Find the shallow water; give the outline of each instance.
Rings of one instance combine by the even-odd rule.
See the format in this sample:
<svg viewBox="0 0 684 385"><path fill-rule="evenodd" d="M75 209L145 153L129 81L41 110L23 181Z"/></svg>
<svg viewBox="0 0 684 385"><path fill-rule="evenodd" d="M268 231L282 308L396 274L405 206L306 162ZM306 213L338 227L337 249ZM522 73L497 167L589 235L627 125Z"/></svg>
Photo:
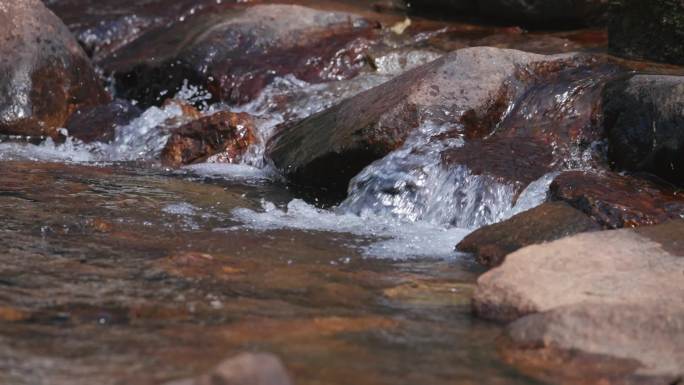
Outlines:
<svg viewBox="0 0 684 385"><path fill-rule="evenodd" d="M0 384L155 384L201 374L229 356L246 351L268 351L280 356L298 384L344 385L385 384L534 384L505 364L496 352L502 327L473 318L469 300L481 269L470 256L455 252L454 247L470 230L505 218L543 202L553 173L545 175L520 193L507 184L471 174L464 166L446 171L441 164L441 151L462 146L462 140L431 141L445 128L426 124L402 148L369 166L351 184L349 198L334 208L290 190L264 160L264 145L277 124L298 120L382 83L408 69L437 58L434 49L397 49L373 58L375 71L347 80L312 85L290 76L278 77L255 100L243 106L205 105L206 93L187 84L174 99L204 106L204 115L221 110L244 111L256 117L258 140L240 165L203 163L172 172L155 164L171 130L186 121L179 103L148 108L140 117L118 128L111 144L85 144L71 138L59 146L49 140L39 145L0 141ZM137 20L123 20L135 29Z"/></svg>
<svg viewBox="0 0 684 385"><path fill-rule="evenodd" d="M409 248L411 232L378 223L362 223L333 213L311 214L313 207L297 202L286 188L256 172L244 172L236 178L217 177L217 169L181 173L127 164L93 166L52 163L0 161L0 325L0 384L155 384L202 373L226 357L241 351L269 351L280 355L299 384L368 384L533 383L508 368L497 356L495 346L500 327L471 318L469 300L479 268L466 256L454 254L441 258L410 258L411 250L393 249L398 259L373 258L373 246L388 238L402 239ZM290 202L291 218L278 210ZM287 220L317 222L306 225L286 224ZM414 230L429 235L430 229Z"/></svg>

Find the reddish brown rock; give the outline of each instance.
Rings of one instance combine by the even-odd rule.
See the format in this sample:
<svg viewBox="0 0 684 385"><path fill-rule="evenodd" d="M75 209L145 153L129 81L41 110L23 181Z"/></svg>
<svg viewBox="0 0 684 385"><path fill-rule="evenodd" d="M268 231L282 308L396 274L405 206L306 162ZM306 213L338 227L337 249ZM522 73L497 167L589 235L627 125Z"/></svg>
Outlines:
<svg viewBox="0 0 684 385"><path fill-rule="evenodd" d="M556 178L551 185L551 199L564 201L587 214L607 228L614 228L631 227L656 224L684 217L684 194L668 185L654 182L633 176L624 176L608 172L596 173L574 171L563 173Z"/></svg>
<svg viewBox="0 0 684 385"><path fill-rule="evenodd" d="M514 216L502 222L480 228L466 237L458 244L457 249L464 252L474 253L478 262L487 267L495 267L501 264L507 255L519 249L530 245L548 242L579 233L583 232L599 230L600 226L583 213L562 202L549 202Z"/></svg>
<svg viewBox="0 0 684 385"><path fill-rule="evenodd" d="M146 34L118 51L116 56L101 63L107 72L116 74L116 88L124 96L138 100L144 105L160 104L167 95L173 95L186 81L209 90L216 100L239 104L250 101L277 76L290 74L309 82L321 82L352 77L366 65L365 52L370 38L376 33L375 25L350 13L322 11L296 5L271 4L239 5L227 3L190 16L184 21Z"/></svg>
<svg viewBox="0 0 684 385"><path fill-rule="evenodd" d="M486 136L481 140L469 140L463 146L445 151L442 155L443 164L449 168L464 164L474 175L487 175L503 183L514 186L517 194L530 183L550 172L571 168L602 165L603 159L592 150L592 145L602 139L603 133L600 117L602 106L602 92L607 82L621 72L619 67L601 58L579 58L574 62L550 62L533 65L519 77L525 86L521 96L509 103L509 110L501 122L485 121L476 117L470 117L465 123L477 128L470 131L472 136Z"/></svg>
<svg viewBox="0 0 684 385"><path fill-rule="evenodd" d="M229 163L238 162L249 146L255 142L254 124L250 116L245 113L233 113L224 111L193 121L174 130L161 154L162 164L175 167L202 161L215 154L223 154L222 159Z"/></svg>
<svg viewBox="0 0 684 385"><path fill-rule="evenodd" d="M278 132L268 144L268 153L276 166L297 183L345 190L349 179L370 163L402 145L410 133L423 123L454 128L435 140L463 137L467 140L480 139L489 135L526 138L513 141L493 139L475 143L472 152L467 145L445 156L457 162L467 158L476 163L481 160L469 154L492 145L488 152L493 154L508 146L512 155L517 153L534 154L539 164L527 179L542 175L550 168L551 159L548 144L557 143L559 157L575 148L574 144L585 145L600 136L593 123L594 107L603 81L615 73L614 69L603 70L599 61L576 55L541 56L518 51L481 47L454 51L433 62L410 71L392 80ZM512 156L496 157L510 163Z"/></svg>
<svg viewBox="0 0 684 385"><path fill-rule="evenodd" d="M62 127L73 111L80 107L96 105L106 102L109 98L92 68L87 58L64 24L38 0L18 0L3 3L0 9L0 38L3 42L0 53L0 133L12 135L33 136L56 136L58 128Z"/></svg>
<svg viewBox="0 0 684 385"><path fill-rule="evenodd" d="M516 137L510 138L502 136L493 136L487 139L470 141L462 147L449 150L442 153L442 162L448 167L453 167L457 165L466 165L473 175L488 175L499 181L516 185L517 192L521 190L530 183L540 178L553 169L554 156L550 147L537 139L532 137Z"/></svg>

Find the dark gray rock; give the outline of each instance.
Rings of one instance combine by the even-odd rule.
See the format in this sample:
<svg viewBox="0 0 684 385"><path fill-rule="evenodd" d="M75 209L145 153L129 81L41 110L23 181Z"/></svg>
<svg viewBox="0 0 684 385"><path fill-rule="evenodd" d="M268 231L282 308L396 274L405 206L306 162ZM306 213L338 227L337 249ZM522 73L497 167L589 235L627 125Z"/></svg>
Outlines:
<svg viewBox="0 0 684 385"><path fill-rule="evenodd" d="M684 76L637 75L607 87L604 97L605 113L605 126L609 142L609 156L615 167L622 170L650 172L678 185L684 186Z"/></svg>
<svg viewBox="0 0 684 385"><path fill-rule="evenodd" d="M684 64L684 3L680 0L621 0L616 2L617 6L609 24L609 47L613 53L631 58L646 59L676 64Z"/></svg>

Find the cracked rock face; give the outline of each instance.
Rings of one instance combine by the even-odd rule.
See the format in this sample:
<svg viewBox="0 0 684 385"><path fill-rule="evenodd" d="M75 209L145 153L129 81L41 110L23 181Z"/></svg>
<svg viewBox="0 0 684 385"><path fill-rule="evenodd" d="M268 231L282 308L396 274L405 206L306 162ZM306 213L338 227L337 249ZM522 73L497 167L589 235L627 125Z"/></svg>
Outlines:
<svg viewBox="0 0 684 385"><path fill-rule="evenodd" d="M58 128L62 126L73 111L82 106L95 105L106 102L109 98L101 85L86 56L63 23L38 0L17 0L0 4L0 38L3 42L0 49L0 133L11 135L34 136L56 136Z"/></svg>

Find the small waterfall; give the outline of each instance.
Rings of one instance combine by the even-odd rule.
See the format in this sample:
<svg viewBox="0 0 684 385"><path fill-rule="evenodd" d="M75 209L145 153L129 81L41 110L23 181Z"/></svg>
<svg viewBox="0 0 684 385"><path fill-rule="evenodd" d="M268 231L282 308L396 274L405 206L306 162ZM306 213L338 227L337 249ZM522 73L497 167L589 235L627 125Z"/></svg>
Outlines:
<svg viewBox="0 0 684 385"><path fill-rule="evenodd" d="M555 174L550 174L533 183L518 196L519 187L502 182L488 175L474 175L466 166L460 165L447 170L443 165L441 155L444 150L463 146L463 139L435 140L439 135L451 130L447 127L426 123L409 137L403 147L370 165L351 181L348 198L337 208L342 212L353 213L360 216L390 216L406 221L425 221L437 225L473 229L502 220L516 213L536 206L546 200L546 191Z"/></svg>

